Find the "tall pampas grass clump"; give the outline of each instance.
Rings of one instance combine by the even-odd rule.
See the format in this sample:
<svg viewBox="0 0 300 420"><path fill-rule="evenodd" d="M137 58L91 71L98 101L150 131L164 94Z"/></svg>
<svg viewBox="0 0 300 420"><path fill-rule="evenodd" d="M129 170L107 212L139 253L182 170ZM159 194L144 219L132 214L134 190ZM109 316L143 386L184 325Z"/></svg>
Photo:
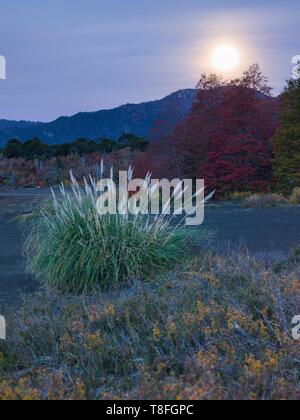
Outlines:
<svg viewBox="0 0 300 420"><path fill-rule="evenodd" d="M67 191L62 184L58 193L52 191L53 197L49 202L45 203L30 225L26 248L29 271L35 275L42 283L52 290L74 294L81 294L118 287L134 279L147 279L163 270L172 269L185 254L187 249L187 233L183 226L184 218L180 224L174 222L164 211L158 216L148 216L141 213L133 216L129 214L101 215L97 209L97 201L98 195L95 180L90 177L82 187L71 174L72 186ZM150 174L146 178L149 195L154 194ZM128 178L132 178L132 171L129 167ZM103 178L103 164L100 177ZM113 178L113 170L110 177Z"/></svg>

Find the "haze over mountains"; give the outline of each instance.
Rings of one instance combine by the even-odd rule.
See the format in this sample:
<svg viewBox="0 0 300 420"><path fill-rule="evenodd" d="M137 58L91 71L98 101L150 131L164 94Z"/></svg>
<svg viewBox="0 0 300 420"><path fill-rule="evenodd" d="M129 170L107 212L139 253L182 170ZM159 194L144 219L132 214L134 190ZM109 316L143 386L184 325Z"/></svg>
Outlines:
<svg viewBox="0 0 300 420"><path fill-rule="evenodd" d="M24 141L36 137L49 144L57 144L74 141L79 138L87 138L93 140L104 138L117 139L125 133L129 133L137 135L141 137L148 138L151 131L156 121L164 121L166 130L170 130L178 122L187 115L192 105L195 94L195 89L184 89L171 94L163 99L139 104L128 104L109 110L103 110L95 112L82 112L70 117L61 117L50 123L45 123L21 121L14 121L0 120L0 147L6 144L7 141L13 138Z"/></svg>

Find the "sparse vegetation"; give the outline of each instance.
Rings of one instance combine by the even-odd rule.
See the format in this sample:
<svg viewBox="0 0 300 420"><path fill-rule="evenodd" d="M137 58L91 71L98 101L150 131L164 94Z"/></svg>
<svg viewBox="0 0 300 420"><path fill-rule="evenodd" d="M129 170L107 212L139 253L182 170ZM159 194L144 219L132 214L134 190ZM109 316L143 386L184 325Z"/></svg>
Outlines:
<svg viewBox="0 0 300 420"><path fill-rule="evenodd" d="M265 194L254 194L250 196L243 201L242 205L247 208L270 208L286 206L289 204L288 200L281 194L272 193L269 193Z"/></svg>
<svg viewBox="0 0 300 420"><path fill-rule="evenodd" d="M87 298L64 297L42 291L26 300L19 311L12 313L8 321L13 334L8 341L0 344L0 367L1 371L0 398L5 399L247 399L300 399L299 342L293 341L291 335L291 319L299 309L300 301L299 264L291 262L275 271L246 255L219 256L215 253L202 250L183 268L167 275L159 276L148 282L137 282L126 289Z"/></svg>
<svg viewBox="0 0 300 420"><path fill-rule="evenodd" d="M224 199L230 201L237 202L241 202L246 199L253 195L253 193L251 192L246 192L248 191L242 192L236 191L225 195Z"/></svg>
<svg viewBox="0 0 300 420"><path fill-rule="evenodd" d="M293 205L299 205L300 203L300 188L295 188L292 193L291 197L290 198L290 203Z"/></svg>
<svg viewBox="0 0 300 420"><path fill-rule="evenodd" d="M143 154L148 145L147 141L139 137L129 134L125 134L116 141L109 139L102 139L96 142L85 139L79 139L71 143L55 145L48 145L43 143L38 139L34 139L23 143L18 140L11 140L0 153L0 188L10 188L47 187L69 182L69 174L71 170L79 179L86 177L90 174L97 178L99 175L99 165L103 158L117 169L124 170L135 161L138 156Z"/></svg>

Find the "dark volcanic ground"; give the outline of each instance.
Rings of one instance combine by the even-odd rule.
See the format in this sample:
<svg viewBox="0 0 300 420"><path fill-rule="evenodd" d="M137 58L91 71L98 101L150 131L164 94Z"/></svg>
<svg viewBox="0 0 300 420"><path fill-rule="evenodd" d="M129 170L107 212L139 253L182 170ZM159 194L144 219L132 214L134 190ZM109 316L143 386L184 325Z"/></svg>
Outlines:
<svg viewBox="0 0 300 420"><path fill-rule="evenodd" d="M24 198L4 198L0 196L0 310L7 304L16 303L21 292L28 292L33 291L36 285L31 277L25 274L25 264L22 255L22 235L20 227L15 219L18 215L23 214L31 209L32 199Z"/></svg>
<svg viewBox="0 0 300 420"><path fill-rule="evenodd" d="M300 207L269 209L243 209L238 206L226 205L211 206L206 212L204 228L213 232L215 240L220 247L224 249L224 246L240 248L241 247L248 248L250 252L265 257L273 259L283 258L292 249L300 244ZM37 282L25 272L25 264L22 255L22 234L15 217L28 212L39 199L45 196L46 192L32 190L34 191L18 192L4 194L0 192L0 315L4 310L5 305L17 304L22 293L31 292L38 288Z"/></svg>
<svg viewBox="0 0 300 420"><path fill-rule="evenodd" d="M215 237L220 246L224 249L224 244L234 248L246 248L252 253L258 256L266 256L272 259L283 258L300 244L300 207L294 207L263 209L244 209L239 206L226 204L222 206L206 210L205 221L204 226L211 231L215 232Z"/></svg>

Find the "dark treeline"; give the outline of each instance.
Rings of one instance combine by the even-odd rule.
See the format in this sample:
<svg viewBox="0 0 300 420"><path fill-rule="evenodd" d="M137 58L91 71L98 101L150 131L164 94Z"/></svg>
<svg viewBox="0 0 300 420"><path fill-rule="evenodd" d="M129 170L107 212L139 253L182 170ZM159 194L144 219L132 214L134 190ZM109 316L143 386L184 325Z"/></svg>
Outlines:
<svg viewBox="0 0 300 420"><path fill-rule="evenodd" d="M106 139L100 139L97 141L81 138L73 142L56 145L50 145L43 143L40 139L36 138L23 142L19 140L15 139L10 140L0 151L3 157L8 159L17 158L22 158L28 160L35 160L33 159L45 160L57 157L63 157L76 154L77 155L82 156L98 152L105 154L128 148L132 151L145 151L148 146L148 141L132 134L123 134L118 140Z"/></svg>

